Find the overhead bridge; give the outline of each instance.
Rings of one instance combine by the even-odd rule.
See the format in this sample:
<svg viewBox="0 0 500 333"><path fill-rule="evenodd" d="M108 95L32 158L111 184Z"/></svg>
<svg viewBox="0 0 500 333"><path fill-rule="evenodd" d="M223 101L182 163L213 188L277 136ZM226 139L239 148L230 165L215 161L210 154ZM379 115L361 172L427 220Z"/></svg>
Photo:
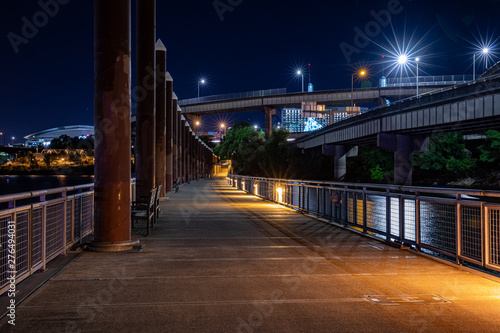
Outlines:
<svg viewBox="0 0 500 333"><path fill-rule="evenodd" d="M259 96L232 98L224 100L206 101L200 99L180 100L179 104L182 108L183 113L189 115L202 115L249 111L265 111L269 109L296 107L300 108L303 102L316 102L320 104L332 106L339 105L351 105L351 98L355 104L366 103L376 103L383 102L383 99L394 100L416 95L416 87L393 88L383 88L355 89L351 94L351 89L333 90L298 93L287 93ZM418 88L420 93L427 93L443 87L442 85L428 86Z"/></svg>
<svg viewBox="0 0 500 333"><path fill-rule="evenodd" d="M500 75L496 75L465 84L446 88L424 94L417 98L413 97L390 106L379 108L363 114L334 124L299 138L294 143L305 151L333 156L338 164L336 168L336 177L341 178L345 173L345 157L356 152L348 152L358 144L371 143L395 152L395 184L411 184L411 163L410 158L412 153L426 148L427 138L433 134L447 132L475 133L500 126Z"/></svg>

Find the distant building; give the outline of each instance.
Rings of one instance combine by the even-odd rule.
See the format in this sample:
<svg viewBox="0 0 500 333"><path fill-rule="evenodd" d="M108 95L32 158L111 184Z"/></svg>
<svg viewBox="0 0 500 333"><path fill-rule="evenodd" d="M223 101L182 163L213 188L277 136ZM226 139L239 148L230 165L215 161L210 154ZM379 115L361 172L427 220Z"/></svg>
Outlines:
<svg viewBox="0 0 500 333"><path fill-rule="evenodd" d="M355 108L347 107L333 107L329 108L326 108L325 111L319 112L305 112L304 115L301 108L286 108L282 109L281 118L282 127L286 130L292 133L313 131L348 118L354 115L368 111L368 108L354 107ZM315 115L315 117L310 117L310 115Z"/></svg>
<svg viewBox="0 0 500 333"><path fill-rule="evenodd" d="M45 147L48 147L53 139L57 138L63 135L66 135L72 138L77 137L86 138L94 135L94 127L85 125L76 125L72 126L63 126L42 131L31 134L24 137L26 147L32 147L41 145Z"/></svg>

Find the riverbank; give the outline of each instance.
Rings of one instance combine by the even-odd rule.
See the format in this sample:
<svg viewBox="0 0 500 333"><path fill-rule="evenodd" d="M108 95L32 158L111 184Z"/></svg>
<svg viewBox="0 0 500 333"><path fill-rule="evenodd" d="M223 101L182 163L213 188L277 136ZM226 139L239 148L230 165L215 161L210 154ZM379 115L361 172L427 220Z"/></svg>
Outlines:
<svg viewBox="0 0 500 333"><path fill-rule="evenodd" d="M94 174L94 165L72 166L44 167L33 169L23 165L16 166L14 165L7 165L5 166L0 166L0 175L69 175L87 175L89 176Z"/></svg>

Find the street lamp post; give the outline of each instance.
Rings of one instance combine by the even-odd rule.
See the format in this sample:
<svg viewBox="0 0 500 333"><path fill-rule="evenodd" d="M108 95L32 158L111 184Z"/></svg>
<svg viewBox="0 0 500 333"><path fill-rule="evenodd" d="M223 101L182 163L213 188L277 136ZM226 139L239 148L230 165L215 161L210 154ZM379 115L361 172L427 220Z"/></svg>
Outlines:
<svg viewBox="0 0 500 333"><path fill-rule="evenodd" d="M417 99L419 96L419 63L420 59L418 56L416 59L416 91Z"/></svg>
<svg viewBox="0 0 500 333"><path fill-rule="evenodd" d="M4 136L3 137L3 142L4 140L3 144L5 147L5 136L3 132L0 132L0 135Z"/></svg>
<svg viewBox="0 0 500 333"><path fill-rule="evenodd" d="M363 70L358 73L353 73L351 77L351 107L354 107L353 96L353 87L354 75L357 74L360 76L363 76L367 73Z"/></svg>
<svg viewBox="0 0 500 333"><path fill-rule="evenodd" d="M222 139L224 135L224 131L225 125L223 124L220 125L221 129L221 139Z"/></svg>
<svg viewBox="0 0 500 333"><path fill-rule="evenodd" d="M485 59L486 71L488 68L488 57L489 49L490 48L486 47L482 50L484 57L485 55Z"/></svg>
<svg viewBox="0 0 500 333"><path fill-rule="evenodd" d="M199 81L198 84L198 99L200 96L200 84L205 84L206 81L203 79Z"/></svg>
<svg viewBox="0 0 500 333"><path fill-rule="evenodd" d="M488 47L484 47L481 51L484 57L485 57L485 61L486 69L488 68L488 54L490 50L490 48ZM473 80L476 80L476 68L475 64L476 60L476 52L474 52L473 57Z"/></svg>
<svg viewBox="0 0 500 333"><path fill-rule="evenodd" d="M474 52L473 57L473 80L474 82L476 78L475 69L475 61L476 55Z"/></svg>
<svg viewBox="0 0 500 333"><path fill-rule="evenodd" d="M299 70L296 72L298 73L296 74L301 76L302 83L301 84L301 91L304 92L304 76L301 70Z"/></svg>

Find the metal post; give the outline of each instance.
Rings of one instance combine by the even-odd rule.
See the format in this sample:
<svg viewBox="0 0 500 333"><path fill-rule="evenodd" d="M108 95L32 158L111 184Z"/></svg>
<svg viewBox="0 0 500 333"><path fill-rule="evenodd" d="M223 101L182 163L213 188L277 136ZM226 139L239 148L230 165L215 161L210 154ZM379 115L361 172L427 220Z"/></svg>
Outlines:
<svg viewBox="0 0 500 333"><path fill-rule="evenodd" d="M160 196L165 198L166 190L165 182L166 174L166 80L166 48L160 39L156 44L156 75L157 79L156 90L156 162L155 173L156 171L155 182L156 186L162 185Z"/></svg>
<svg viewBox="0 0 500 333"><path fill-rule="evenodd" d="M476 78L475 69L475 52L473 55L473 82Z"/></svg>
<svg viewBox="0 0 500 333"><path fill-rule="evenodd" d="M416 64L416 93L418 99L419 96L419 70L418 65L419 67L419 62L417 59Z"/></svg>
<svg viewBox="0 0 500 333"><path fill-rule="evenodd" d="M391 228L391 200L390 191L388 188L386 191L386 242L390 242Z"/></svg>
<svg viewBox="0 0 500 333"><path fill-rule="evenodd" d="M155 75L155 47L156 39L155 35L156 17L156 0L136 0L137 19L136 50L137 57L136 94L137 103L136 114L136 142L135 146L136 156L136 167L137 197L147 196L151 190L155 185L155 144L156 138L155 131L156 127L155 122L155 88L156 84Z"/></svg>
<svg viewBox="0 0 500 333"><path fill-rule="evenodd" d="M173 181L176 181L179 176L180 178L179 171L179 141L179 112L177 111L178 105L178 99L175 93L173 93L172 106L172 127L173 135L172 133L173 141L173 149L172 153L173 157L172 161L173 165Z"/></svg>
<svg viewBox="0 0 500 333"><path fill-rule="evenodd" d="M131 0L95 0L94 4L95 26L95 109L94 113L95 133L95 165L94 170L95 178L94 182L95 196L95 242L89 247L94 250L112 251L128 250L139 241L131 242L130 184L131 180L131 123L130 119L131 107L131 81L130 34L131 20L130 16Z"/></svg>
<svg viewBox="0 0 500 333"><path fill-rule="evenodd" d="M174 139L173 132L173 80L171 76L167 71L166 76L166 151L165 149L166 157L166 184L165 189L167 194L172 191L173 181L173 141Z"/></svg>
<svg viewBox="0 0 500 333"><path fill-rule="evenodd" d="M457 193L456 200L457 198L456 209L456 259L456 263L461 266L461 260L460 258L462 254L462 217L461 206L462 208L461 201L461 195Z"/></svg>
<svg viewBox="0 0 500 333"><path fill-rule="evenodd" d="M354 74L352 74L351 79L351 107L355 106L354 105L353 102L353 82Z"/></svg>

